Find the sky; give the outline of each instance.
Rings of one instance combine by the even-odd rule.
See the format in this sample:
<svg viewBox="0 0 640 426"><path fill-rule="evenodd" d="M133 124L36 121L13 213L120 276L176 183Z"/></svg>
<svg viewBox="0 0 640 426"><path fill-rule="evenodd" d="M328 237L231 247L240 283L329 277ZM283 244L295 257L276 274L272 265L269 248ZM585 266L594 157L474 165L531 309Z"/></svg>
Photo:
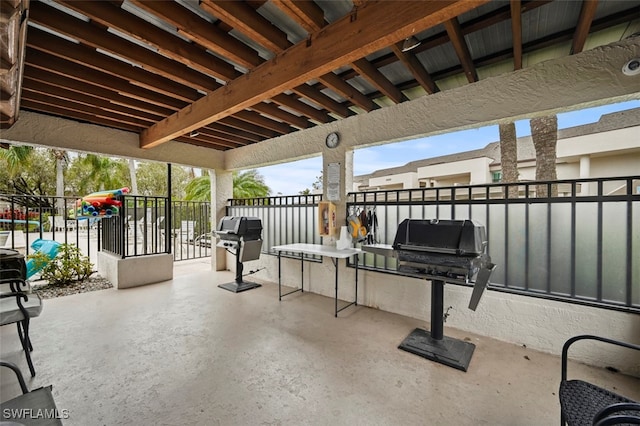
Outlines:
<svg viewBox="0 0 640 426"><path fill-rule="evenodd" d="M380 169L401 166L411 161L430 158L483 148L490 143L499 141L498 126L494 125L480 128L461 131L401 142L354 150L354 175L367 174ZM271 189L271 195L295 195L306 189L311 189L322 169L322 158L319 156L303 160L264 167L257 169ZM601 115L624 110L640 107L640 100L631 101L574 111L558 114L558 128L562 129L597 122ZM518 137L530 135L529 120L516 121L516 133Z"/></svg>

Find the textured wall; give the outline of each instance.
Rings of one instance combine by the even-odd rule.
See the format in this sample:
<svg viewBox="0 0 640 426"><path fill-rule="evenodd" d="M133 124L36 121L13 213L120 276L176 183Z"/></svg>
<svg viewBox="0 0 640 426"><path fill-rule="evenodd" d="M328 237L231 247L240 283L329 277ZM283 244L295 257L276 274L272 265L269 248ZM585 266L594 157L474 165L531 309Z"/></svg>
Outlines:
<svg viewBox="0 0 640 426"><path fill-rule="evenodd" d="M215 150L174 142L169 142L152 149L139 149L138 135L133 133L74 121L26 111L21 111L19 120L9 129L0 131L0 140L13 141L74 151L98 153L128 158L142 159L207 168L222 168L224 161L224 154Z"/></svg>
<svg viewBox="0 0 640 426"><path fill-rule="evenodd" d="M361 147L443 133L490 124L631 99L640 99L640 77L630 77L622 75L621 68L629 59L640 56L640 44L637 37L559 59L546 61L527 68L414 100L276 138L265 143L260 143L231 150L226 153L226 167L232 169L249 168L313 156L323 152L325 136L332 131L337 131L341 134L343 147Z"/></svg>

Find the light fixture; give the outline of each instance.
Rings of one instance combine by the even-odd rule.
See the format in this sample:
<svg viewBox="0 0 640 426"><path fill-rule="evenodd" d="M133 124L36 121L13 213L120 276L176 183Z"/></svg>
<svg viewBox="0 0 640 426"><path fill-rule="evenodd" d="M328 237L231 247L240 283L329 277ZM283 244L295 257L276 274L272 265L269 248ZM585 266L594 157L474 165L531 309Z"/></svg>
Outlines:
<svg viewBox="0 0 640 426"><path fill-rule="evenodd" d="M411 37L405 39L402 46L402 52L406 52L413 49L422 43L421 42L421 41L416 38L415 36L411 36Z"/></svg>
<svg viewBox="0 0 640 426"><path fill-rule="evenodd" d="M189 137L195 137L199 135L199 132L195 130L194 130L190 132Z"/></svg>

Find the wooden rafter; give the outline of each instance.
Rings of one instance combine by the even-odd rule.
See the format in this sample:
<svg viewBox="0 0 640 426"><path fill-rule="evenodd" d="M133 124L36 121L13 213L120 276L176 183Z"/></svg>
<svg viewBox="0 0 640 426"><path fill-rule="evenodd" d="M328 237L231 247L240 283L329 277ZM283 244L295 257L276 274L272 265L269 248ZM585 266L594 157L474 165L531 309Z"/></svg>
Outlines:
<svg viewBox="0 0 640 426"><path fill-rule="evenodd" d="M313 33L317 31L325 25L324 14L323 10L314 2L310 0L271 0L276 6L291 18L297 22L309 33Z"/></svg>
<svg viewBox="0 0 640 426"><path fill-rule="evenodd" d="M317 77L317 79L334 90L339 94L350 101L357 106L367 111L371 111L377 107L372 101L347 82L342 79L332 72L330 72Z"/></svg>
<svg viewBox="0 0 640 426"><path fill-rule="evenodd" d="M352 66L361 76L369 81L373 85L383 94L392 100L396 103L400 103L408 99L396 88L380 71L367 60L363 58L352 62Z"/></svg>
<svg viewBox="0 0 640 426"><path fill-rule="evenodd" d="M461 28L457 18L453 18L444 22L444 25L450 40L455 50L469 82L472 83L478 81L477 72L467 45L461 30Z"/></svg>
<svg viewBox="0 0 640 426"><path fill-rule="evenodd" d="M306 118L294 115L277 107L276 104L262 102L252 106L252 109L261 113L264 115L270 116L278 120L280 120L293 126L302 129L312 127L312 123L309 122Z"/></svg>
<svg viewBox="0 0 640 426"><path fill-rule="evenodd" d="M221 86L211 77L190 68L186 65L157 54L141 46L101 29L95 25L73 17L41 2L34 2L30 11L30 19L39 24L64 34L72 38L80 41L94 48L100 48L138 64L163 76L207 92L217 89Z"/></svg>
<svg viewBox="0 0 640 426"><path fill-rule="evenodd" d="M511 14L511 24L513 44L513 54L514 70L522 69L522 28L521 5L521 0L510 0Z"/></svg>
<svg viewBox="0 0 640 426"><path fill-rule="evenodd" d="M301 101L292 95L280 94L270 98L275 102L283 106L299 112L321 123L327 123L331 120L327 112L316 108Z"/></svg>
<svg viewBox="0 0 640 426"><path fill-rule="evenodd" d="M199 48L195 45L173 35L109 2L103 1L80 1L56 0L60 3L88 17L93 21L126 34L156 48L159 52L172 59L187 65L191 68L207 75L211 75L223 80L231 80L241 75L231 64Z"/></svg>
<svg viewBox="0 0 640 426"><path fill-rule="evenodd" d="M415 55L411 52L402 52L402 43L396 43L391 46L392 51L409 70L419 84L427 93L432 94L438 92L439 89L433 79Z"/></svg>
<svg viewBox="0 0 640 426"><path fill-rule="evenodd" d="M288 48L290 44L285 33L281 31L260 15L251 7L246 2L236 1L203 0L200 5L204 9L231 26L246 34L254 40L266 48L274 52L279 52Z"/></svg>
<svg viewBox="0 0 640 426"><path fill-rule="evenodd" d="M577 25L576 26L570 54L574 54L582 52L588 35L590 30L593 19L594 19L598 4L598 0L583 0L581 9Z"/></svg>
<svg viewBox="0 0 640 426"><path fill-rule="evenodd" d="M358 10L358 18L353 20L348 16L324 28L317 35L310 45L303 41L287 50L286 54L279 55L249 73L234 80L221 89L206 96L141 133L141 147L151 147L224 117L228 116L294 87L310 79L319 77L342 65L356 60L404 38L413 33L416 27L429 28L478 6L487 1L439 1L430 3L414 2L403 2L400 8L396 2L368 3ZM355 40L346 44L345 40ZM357 47L352 44L357 42Z"/></svg>
<svg viewBox="0 0 640 426"><path fill-rule="evenodd" d="M353 112L346 106L336 101L314 88L306 84L301 84L291 89L292 91L300 96L310 99L315 103L323 107L337 115L344 118L353 114Z"/></svg>
<svg viewBox="0 0 640 426"><path fill-rule="evenodd" d="M262 60L255 51L224 31L173 1L142 0L129 0L136 6L163 19L176 27L179 32L200 45L238 64L248 68L252 68L260 64Z"/></svg>

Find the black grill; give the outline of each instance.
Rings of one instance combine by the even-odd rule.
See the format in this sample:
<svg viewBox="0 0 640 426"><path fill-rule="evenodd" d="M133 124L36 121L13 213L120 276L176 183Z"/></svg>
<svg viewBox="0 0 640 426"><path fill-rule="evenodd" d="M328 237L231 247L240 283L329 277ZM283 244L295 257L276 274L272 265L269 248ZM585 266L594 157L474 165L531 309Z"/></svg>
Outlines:
<svg viewBox="0 0 640 426"><path fill-rule="evenodd" d="M378 254L390 255L398 259L398 271L404 275L431 280L431 332L417 328L400 344L399 348L437 362L462 370L466 372L475 347L472 343L443 336L444 310L444 282L464 284L475 283L469 307L475 311L495 266L486 252L487 240L484 226L472 220L426 220L406 219L398 226L393 246L362 246L363 250Z"/></svg>
<svg viewBox="0 0 640 426"><path fill-rule="evenodd" d="M399 226L392 246L399 261L398 270L404 274L421 278L442 280L447 282L466 283L477 280L479 272L484 269L492 269L491 258L485 253L487 244L485 227L471 220L427 220L405 219Z"/></svg>
<svg viewBox="0 0 640 426"><path fill-rule="evenodd" d="M256 217L232 216L225 216L219 221L217 229L214 233L219 240L216 246L227 250L235 255L236 259L236 277L235 282L218 285L222 288L236 293L261 286L259 284L243 281L243 262L259 259L262 243L261 235L262 231L262 227L261 220Z"/></svg>

